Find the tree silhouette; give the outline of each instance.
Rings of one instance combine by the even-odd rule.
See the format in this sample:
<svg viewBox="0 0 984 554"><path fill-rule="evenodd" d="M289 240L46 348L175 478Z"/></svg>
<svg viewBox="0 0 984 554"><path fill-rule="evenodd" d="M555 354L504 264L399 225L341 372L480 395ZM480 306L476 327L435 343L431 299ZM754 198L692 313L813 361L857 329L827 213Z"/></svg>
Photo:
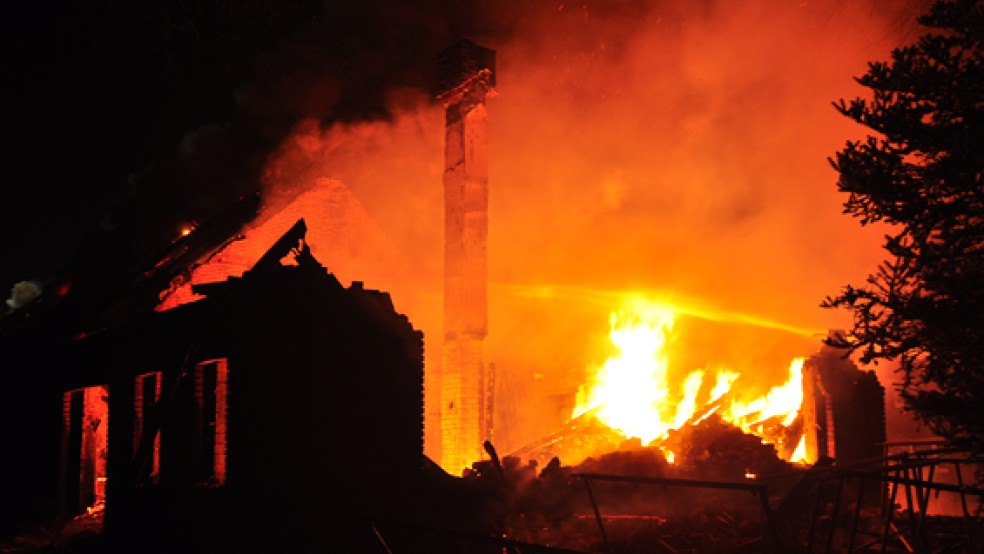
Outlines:
<svg viewBox="0 0 984 554"><path fill-rule="evenodd" d="M852 332L827 339L829 344L860 352L862 361L897 360L901 379L897 385L908 409L943 437L979 448L984 447L984 191L984 58L984 2L977 0L938 0L919 21L931 30L912 45L893 50L890 63L872 62L858 82L872 91L872 98L835 102L837 111L878 133L861 141L851 141L830 161L839 174L838 189L849 194L843 212L859 219L862 226L882 221L891 227L883 245L888 256L862 286L847 285L838 295L825 298L823 307L847 307L854 316Z"/></svg>

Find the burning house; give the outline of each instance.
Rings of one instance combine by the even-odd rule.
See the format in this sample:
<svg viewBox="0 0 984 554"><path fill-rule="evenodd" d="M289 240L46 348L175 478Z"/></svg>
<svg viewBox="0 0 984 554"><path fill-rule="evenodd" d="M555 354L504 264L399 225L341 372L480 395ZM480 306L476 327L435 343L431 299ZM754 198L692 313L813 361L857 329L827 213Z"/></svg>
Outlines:
<svg viewBox="0 0 984 554"><path fill-rule="evenodd" d="M263 255L269 246L288 230L300 218L304 218L307 227L306 240L314 256L320 260L331 260L333 272L343 283L357 279L369 282L393 282L392 276L399 273L404 261L372 217L344 183L322 176L303 187L299 186L293 197L276 204L266 203L260 207L254 219L224 236L204 252L200 252L188 267L176 272L165 290L161 292L157 310L163 311L200 298L192 289L196 285L221 281L249 270Z"/></svg>
<svg viewBox="0 0 984 554"><path fill-rule="evenodd" d="M342 545L387 547L373 521L414 519L479 529L484 538L529 535L531 542L564 544L560 516L581 520L592 507L606 541L595 497L569 501L598 481L647 477L660 486L706 484L755 494L764 514L757 530L770 526L770 498L758 474L795 470L826 456L845 464L876 457L885 438L884 391L876 378L828 349L809 359L797 358L782 366L735 369L701 360L674 361L669 351L675 321L694 313L632 297L611 318L609 355L573 390L562 390L565 419L554 433L536 437L501 460L492 446L496 380L489 354L489 249L488 102L495 88L495 52L465 40L441 54L439 96L444 112L443 202L444 206L443 332L430 349L425 382L423 336L386 293L365 288L362 282L398 280L404 263L370 213L341 181L320 177L274 208L244 201L239 213L190 231L130 282L126 294L81 326L51 319L43 335L26 336L16 325L3 339L4 346L22 345L6 383L26 396L2 410L7 421L27 417L30 423L12 431L11 443L24 445L26 456L4 460L5 473L24 476L14 502L42 501L40 511L69 517L104 516L107 537L124 545L153 539L162 549L309 551ZM425 428L439 436L440 465L453 474L470 467L465 479L449 479L424 457ZM45 313L30 309L16 315L26 330ZM579 488L562 462L578 467L586 489ZM648 520L658 527L676 506ZM57 486L44 484L46 475L58 475ZM718 498L700 499L717 510Z"/></svg>
<svg viewBox="0 0 984 554"><path fill-rule="evenodd" d="M180 548L216 548L210 541L247 540L257 548L305 551L331 538L332 544L346 544L345 529L359 513L382 517L406 506L408 492L419 482L423 458L423 379L422 334L394 309L388 294L367 289L358 282L347 288L313 258L304 240L305 226L301 219L242 276L196 288L201 299L59 342L53 341L35 371L47 373L48 384L37 405L24 415L42 414L28 425L36 441L60 442L58 504L63 517L104 513L107 538L127 544ZM42 412L54 406L56 396L62 405L60 426Z"/></svg>
<svg viewBox="0 0 984 554"><path fill-rule="evenodd" d="M488 262L488 115L485 101L495 93L495 52L464 39L440 55L438 97L445 109L443 338L430 346L434 353L428 360L427 430L436 446L431 454L450 472L457 473L483 457L482 442L492 439L494 382L493 365L487 361L485 342L488 332L487 268ZM343 281L355 279L399 285L410 262L397 250L376 221L344 183L322 176L308 183L291 183L291 191L278 201L264 203L257 217L190 262L188 268L176 273L161 297L157 310L167 310L198 298L193 287L241 274L260 258L267 246L301 215L308 221L308 241L316 258L330 260L333 270Z"/></svg>
<svg viewBox="0 0 984 554"><path fill-rule="evenodd" d="M439 98L445 107L444 200L445 204L443 341L430 345L434 352L429 361L427 427L437 446L432 454L448 470L455 474L485 456L481 444L492 437L494 383L493 366L487 362L484 343L488 332L487 270L488 198L488 128L486 99L494 94L495 52L464 40L443 52L439 60ZM378 224L343 182L322 176L305 185L296 185L288 198L262 207L258 217L205 253L200 253L187 269L176 273L156 309L166 310L196 299L193 286L241 274L260 258L266 246L303 214L309 226L308 239L315 257L332 260L332 270L344 280L357 278L372 282L399 283L408 261L390 242Z"/></svg>

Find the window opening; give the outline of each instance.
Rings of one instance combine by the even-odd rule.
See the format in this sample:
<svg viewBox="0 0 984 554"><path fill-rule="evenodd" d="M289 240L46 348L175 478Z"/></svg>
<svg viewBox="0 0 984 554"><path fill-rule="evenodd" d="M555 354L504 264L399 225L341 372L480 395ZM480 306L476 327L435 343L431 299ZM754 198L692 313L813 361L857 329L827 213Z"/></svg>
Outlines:
<svg viewBox="0 0 984 554"><path fill-rule="evenodd" d="M98 385L65 392L63 396L63 449L65 453L65 505L69 515L96 514L104 511L106 498L109 413L109 391L107 385Z"/></svg>
<svg viewBox="0 0 984 554"><path fill-rule="evenodd" d="M159 415L158 411L162 387L162 372L149 372L136 377L134 385L134 429L133 452L139 484L154 484L159 481L160 469L160 434Z"/></svg>
<svg viewBox="0 0 984 554"><path fill-rule="evenodd" d="M195 394L200 443L199 473L201 480L207 484L216 486L223 485L226 479L227 417L227 394L228 368L227 359L223 358L199 363L196 367L195 378Z"/></svg>

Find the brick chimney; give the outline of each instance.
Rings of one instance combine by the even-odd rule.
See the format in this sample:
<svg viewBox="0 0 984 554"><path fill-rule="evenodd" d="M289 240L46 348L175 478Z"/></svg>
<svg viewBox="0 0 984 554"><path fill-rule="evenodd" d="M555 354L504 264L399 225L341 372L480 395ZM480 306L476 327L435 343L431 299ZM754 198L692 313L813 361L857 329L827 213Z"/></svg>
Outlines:
<svg viewBox="0 0 984 554"><path fill-rule="evenodd" d="M495 74L495 52L464 39L443 52L439 59L439 99L446 109L445 164L443 179L445 204L444 339L440 379L441 465L453 475L484 457L483 441L491 440L493 377L484 353L487 326L488 144L487 99L494 94Z"/></svg>

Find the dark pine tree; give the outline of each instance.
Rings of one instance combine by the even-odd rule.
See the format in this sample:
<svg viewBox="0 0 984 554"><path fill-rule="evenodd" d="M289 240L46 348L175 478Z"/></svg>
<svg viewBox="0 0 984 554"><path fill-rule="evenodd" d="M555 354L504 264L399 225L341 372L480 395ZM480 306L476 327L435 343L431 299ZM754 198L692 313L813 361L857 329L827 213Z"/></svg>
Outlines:
<svg viewBox="0 0 984 554"><path fill-rule="evenodd" d="M851 309L854 319L852 332L828 339L829 344L860 352L863 361L896 360L899 365L899 388L908 409L942 437L976 448L984 448L984 176L984 58L984 0L938 0L919 21L930 30L913 45L893 50L891 62L869 63L868 72L857 80L872 92L872 98L834 103L839 112L876 132L862 141L850 142L830 161L839 174L838 188L849 195L843 210L865 225L879 221L890 225L884 248L888 256L862 286L847 286L837 295L826 298L823 307Z"/></svg>

